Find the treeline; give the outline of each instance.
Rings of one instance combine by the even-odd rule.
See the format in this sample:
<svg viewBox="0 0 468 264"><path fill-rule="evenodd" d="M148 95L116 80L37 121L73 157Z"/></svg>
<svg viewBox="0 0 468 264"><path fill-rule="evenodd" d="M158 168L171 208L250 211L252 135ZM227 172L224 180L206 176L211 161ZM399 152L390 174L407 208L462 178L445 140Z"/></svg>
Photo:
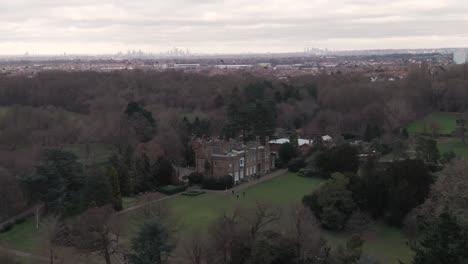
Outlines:
<svg viewBox="0 0 468 264"><path fill-rule="evenodd" d="M11 178L32 174L42 158L43 149L60 148L66 145L84 145L103 144L113 147L117 155L123 155L127 145L136 151L142 150L141 143L150 145L154 156L149 159L154 163L162 156L170 162L179 166L193 166L193 151L188 143L193 136L220 136L231 137L243 135L246 140L254 135L273 135L281 129L285 131L301 129L307 134L350 135L360 137L380 137L387 140L389 135L413 119L434 110L465 111L467 98L467 81L463 67L454 66L446 69L421 66L410 71L408 78L392 82L372 83L364 75L342 74L293 77L287 80L278 80L271 77L242 74L215 76L174 71L161 72L141 71L121 71L109 73L84 72L70 73L57 71L40 73L32 78L0 76L0 166L5 176L0 178L0 185L12 186L10 197L22 197L20 187L11 183ZM9 215L20 210L26 202L20 202L21 206L4 210L0 215ZM132 109L132 102L139 107Z"/></svg>

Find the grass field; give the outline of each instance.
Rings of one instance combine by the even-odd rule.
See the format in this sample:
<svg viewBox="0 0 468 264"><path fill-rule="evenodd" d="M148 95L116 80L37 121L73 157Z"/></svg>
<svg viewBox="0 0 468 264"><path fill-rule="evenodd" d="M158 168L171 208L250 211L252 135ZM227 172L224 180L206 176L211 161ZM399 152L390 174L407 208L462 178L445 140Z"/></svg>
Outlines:
<svg viewBox="0 0 468 264"><path fill-rule="evenodd" d="M467 145L463 145L463 144L459 138L446 138L438 140L438 146L440 153L446 152L448 151L452 151L459 157L463 159L468 159L468 143Z"/></svg>
<svg viewBox="0 0 468 264"><path fill-rule="evenodd" d="M456 120L460 115L460 113L438 112L434 112L410 124L407 128L410 134L414 134L431 133L431 125L436 123L439 128L439 133L448 135L452 133L456 128Z"/></svg>
<svg viewBox="0 0 468 264"><path fill-rule="evenodd" d="M258 184L246 189L246 193L245 197L240 192L240 198L238 199L229 192L225 193L207 193L196 197L178 196L160 203L164 208L168 208L170 216L170 222L176 225L179 232L179 236L184 236L194 230L206 230L206 228L225 212L229 212L238 207L246 207L257 201L266 201L275 206L286 207L290 204L300 202L303 196L318 188L323 181L319 179L307 178L300 177L294 174L288 174L269 181ZM398 229L391 228L382 224L375 224L366 232L365 237L364 252L369 255L376 256L383 264L390 263L388 264L398 263L398 259L404 261L408 261L412 255L412 251L406 246L404 237ZM136 212L126 219L127 223L124 235L127 239L133 236L138 230L142 220L142 215ZM324 232L324 236L328 239L332 246L337 246L345 243L350 234L338 233Z"/></svg>
<svg viewBox="0 0 468 264"><path fill-rule="evenodd" d="M34 219L31 218L23 223L15 225L11 231L1 234L0 235L0 243L6 247L17 250L32 253L40 253L42 248L40 240L41 234L41 230L36 228Z"/></svg>
<svg viewBox="0 0 468 264"><path fill-rule="evenodd" d="M299 177L294 174L287 174L245 189L245 197L241 191L239 199L232 195L230 191L226 192L211 192L194 197L186 196L178 196L160 203L163 207L168 209L174 221L180 228L182 232L187 232L199 228L205 228L214 221L224 212L230 212L237 207L245 207L252 204L256 201L264 201L276 206L285 206L294 202L299 203L304 195L310 193L320 185L324 180ZM129 218L130 224L126 234L130 236L138 230L139 226L139 217L135 217L136 219Z"/></svg>

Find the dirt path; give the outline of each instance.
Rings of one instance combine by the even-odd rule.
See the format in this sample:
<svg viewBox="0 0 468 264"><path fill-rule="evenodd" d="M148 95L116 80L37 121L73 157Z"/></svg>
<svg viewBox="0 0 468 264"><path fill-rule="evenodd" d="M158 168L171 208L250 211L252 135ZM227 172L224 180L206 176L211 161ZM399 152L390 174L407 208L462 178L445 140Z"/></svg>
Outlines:
<svg viewBox="0 0 468 264"><path fill-rule="evenodd" d="M138 209L153 203L156 203L162 201L179 196L182 193L178 193L178 194L171 195L169 196L165 196L161 198L138 204L125 209L115 214L117 215L121 215Z"/></svg>

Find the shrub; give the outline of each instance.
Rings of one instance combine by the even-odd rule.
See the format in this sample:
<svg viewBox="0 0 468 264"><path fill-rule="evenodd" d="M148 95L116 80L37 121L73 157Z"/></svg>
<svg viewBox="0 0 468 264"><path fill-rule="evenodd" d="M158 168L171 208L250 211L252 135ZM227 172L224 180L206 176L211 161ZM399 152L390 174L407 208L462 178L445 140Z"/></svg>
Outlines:
<svg viewBox="0 0 468 264"><path fill-rule="evenodd" d="M353 212L348 221L346 224L346 231L355 232L362 232L366 230L372 222L372 217L368 214L360 211L357 211Z"/></svg>
<svg viewBox="0 0 468 264"><path fill-rule="evenodd" d="M187 196L197 196L207 193L203 191L199 191L193 190L195 191L190 191L182 193L182 195Z"/></svg>
<svg viewBox="0 0 468 264"><path fill-rule="evenodd" d="M225 175L225 176L218 178L208 178L203 180L203 187L204 189L215 190L221 190L230 189L234 186L234 181L233 177L229 175Z"/></svg>
<svg viewBox="0 0 468 264"><path fill-rule="evenodd" d="M288 164L288 170L291 172L300 172L298 171L306 166L305 160L302 158L294 158L296 159L292 159Z"/></svg>
<svg viewBox="0 0 468 264"><path fill-rule="evenodd" d="M194 172L189 175L188 176L189 184L192 185L202 184L203 182L203 178L204 178L203 174L196 172Z"/></svg>
<svg viewBox="0 0 468 264"><path fill-rule="evenodd" d="M184 185L177 185L179 186L172 185L168 185L163 187L157 188L157 191L162 193L164 194L171 195L185 191L187 187Z"/></svg>
<svg viewBox="0 0 468 264"><path fill-rule="evenodd" d="M12 230L12 229L14 225L14 223L10 222L5 224L4 223L3 227L0 228L0 233L5 233L11 230Z"/></svg>

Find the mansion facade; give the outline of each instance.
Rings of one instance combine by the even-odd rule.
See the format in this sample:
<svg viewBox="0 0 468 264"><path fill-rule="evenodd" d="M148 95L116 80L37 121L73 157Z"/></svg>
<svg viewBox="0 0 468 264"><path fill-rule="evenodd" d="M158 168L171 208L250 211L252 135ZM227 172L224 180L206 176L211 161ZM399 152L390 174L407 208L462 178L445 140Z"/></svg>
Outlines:
<svg viewBox="0 0 468 264"><path fill-rule="evenodd" d="M201 173L208 177L218 178L227 175L231 175L236 183L242 180L248 180L254 177L270 172L275 166L275 155L270 151L269 140L267 136L264 144L260 144L260 138L257 136L255 141L245 143L233 140L226 141L217 139L205 140L200 139L193 142L193 147L195 152L196 172Z"/></svg>

